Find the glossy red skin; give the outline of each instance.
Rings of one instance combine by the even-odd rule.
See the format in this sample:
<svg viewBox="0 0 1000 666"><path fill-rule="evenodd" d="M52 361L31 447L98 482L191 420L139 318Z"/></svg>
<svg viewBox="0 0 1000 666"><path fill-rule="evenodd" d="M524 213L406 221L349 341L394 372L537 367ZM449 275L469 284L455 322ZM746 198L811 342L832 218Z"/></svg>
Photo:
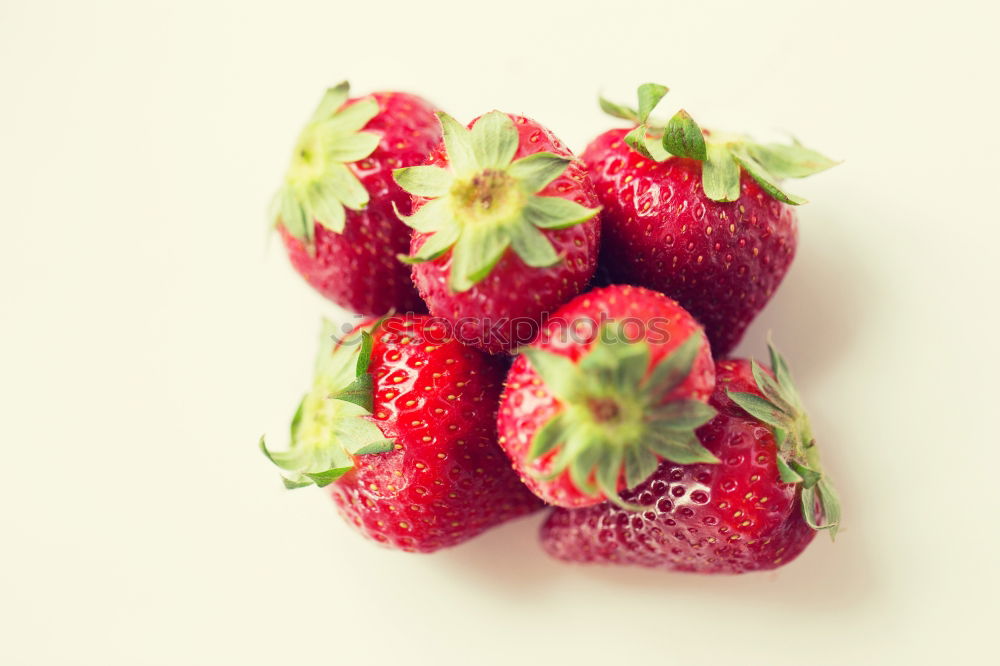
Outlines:
<svg viewBox="0 0 1000 666"><path fill-rule="evenodd" d="M659 164L632 151L622 139L628 130L615 128L598 136L582 155L602 203L603 233L601 261L613 280L659 290L676 299L703 324L717 358L728 354L738 343L749 324L778 288L794 257L797 241L797 223L793 208L774 199L743 171L739 200L722 204L708 199L702 190L701 163L690 159L672 157Z"/></svg>
<svg viewBox="0 0 1000 666"><path fill-rule="evenodd" d="M279 224L279 230L294 268L321 294L338 305L361 314L379 316L393 310L397 312L426 312L425 307L412 284L409 267L398 260L397 255L408 253L410 230L393 211L393 202L405 216L410 213L410 196L393 180L392 171L397 168L421 164L440 140L440 127L431 104L417 96L398 92L375 92L381 110L363 129L381 134L379 145L369 157L348 165L369 193L370 202L363 211L346 210L345 232L338 234L314 223L315 252L311 254L303 242L293 237Z"/></svg>
<svg viewBox="0 0 1000 666"><path fill-rule="evenodd" d="M550 268L532 268L527 265L509 248L487 277L465 292L453 294L448 286L451 263L451 251L435 261L414 265L413 279L431 314L447 318L456 324L456 333L463 342L492 353L508 352L531 341L537 333L544 314L552 311L582 291L594 273L597 264L601 224L598 216L567 229L542 231L564 260ZM574 201L589 208L595 208L600 204L581 161L575 159L562 175L540 192L539 196L557 196ZM574 158L570 150L545 127L526 117L508 114L514 121L520 136L516 159L540 152L549 152ZM433 154L429 163L444 167L449 163L442 144ZM414 254L423 244L428 236L414 232L411 249ZM419 207L425 200L416 197L415 206Z"/></svg>
<svg viewBox="0 0 1000 666"><path fill-rule="evenodd" d="M387 453L357 456L355 468L329 487L341 514L366 536L386 546L412 552L431 552L461 543L491 527L539 509L542 505L520 482L496 442L496 410L504 368L492 358L449 337L445 325L425 315L387 317L373 333L374 341L369 369L374 379L373 419L382 432L395 441L395 450Z"/></svg>
<svg viewBox="0 0 1000 666"><path fill-rule="evenodd" d="M775 461L776 447L772 431L737 407L726 395L726 390L760 393L753 380L749 360L722 360L716 365L716 389L711 402L720 414L698 431L699 440L723 462L716 464L679 465L664 461L650 479L622 495L626 501L648 507L646 511L633 513L609 503L575 511L555 509L541 528L541 544L551 556L570 562L634 565L700 573L739 573L776 568L796 558L814 538L815 534L802 517L797 486L780 482Z"/></svg>
<svg viewBox="0 0 1000 666"><path fill-rule="evenodd" d="M578 361L591 347L597 335L585 324L576 340L555 333L566 322L600 321L603 312L609 320L622 321L633 318L644 323L647 331L655 334L656 338L645 335L651 351L650 367L656 364L694 333L704 336L701 328L693 318L675 302L661 293L633 286L610 286L582 294L553 314L540 335L531 345ZM535 477L548 473L558 449L533 461L525 461L536 431L561 410L561 403L548 389L524 355L517 357L509 372L500 402L498 418L499 441L521 476L522 482L547 503L568 508L576 508L599 504L607 499L603 493L588 495L577 488L566 472L552 480L541 480ZM708 401L715 384L714 367L709 346L705 340L687 380L664 398L664 402L684 397ZM663 325L654 327L653 321L662 321ZM625 488L623 478L618 487Z"/></svg>

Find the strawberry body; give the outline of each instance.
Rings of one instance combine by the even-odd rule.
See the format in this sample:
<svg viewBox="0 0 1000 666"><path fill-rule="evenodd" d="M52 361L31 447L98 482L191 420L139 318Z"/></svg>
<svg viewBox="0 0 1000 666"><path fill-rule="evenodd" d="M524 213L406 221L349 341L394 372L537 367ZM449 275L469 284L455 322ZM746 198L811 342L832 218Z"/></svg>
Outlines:
<svg viewBox="0 0 1000 666"><path fill-rule="evenodd" d="M740 177L739 198L724 203L707 198L702 187L702 163L692 159L671 156L659 163L634 151L623 141L628 130L614 129L597 136L582 155L603 207L601 264L615 281L644 286L662 292L677 300L702 323L717 357L731 352L757 313L765 306L782 280L793 259L797 242L797 224L793 207L775 200L744 172Z"/></svg>
<svg viewBox="0 0 1000 666"><path fill-rule="evenodd" d="M439 126L431 104L417 96L398 92L377 92L371 95L378 103L378 113L362 128L379 136L377 148L365 158L345 164L368 193L368 204L361 210L347 209L343 231L337 232L312 219L307 222L314 227L312 238L297 238L281 223L279 229L293 267L311 285L325 297L349 310L368 315L381 315L393 310L400 312L424 312L425 308L412 284L409 267L399 262L396 255L408 252L410 231L400 220L393 205L404 215L410 213L410 198L391 177L394 169L422 163L440 139ZM346 102L345 108L358 102L358 98Z"/></svg>
<svg viewBox="0 0 1000 666"><path fill-rule="evenodd" d="M512 247L506 250L485 276L464 291L456 291L451 284L454 252L450 250L434 260L416 264L413 268L413 279L431 314L448 318L456 327L456 333L462 341L492 353L507 352L535 338L543 317L582 291L593 275L597 262L600 227L599 218L592 213L587 220L564 228L548 228L541 231L560 260L549 266L529 266ZM587 209L595 209L599 203L583 165L558 138L537 122L521 116L507 114L516 128L518 139L514 160L545 152L565 158L570 161L563 172L537 192L538 197L554 197L573 202ZM429 165L447 169L452 165L443 143L431 156ZM419 253L428 239L428 234L415 231L410 248L413 254ZM427 200L418 196L414 199L414 210L426 204ZM482 207L489 207L490 192L483 197Z"/></svg>
<svg viewBox="0 0 1000 666"><path fill-rule="evenodd" d="M632 286L609 286L582 294L553 314L531 347L564 357L577 366L597 345L601 325L621 324L625 335L648 345L648 368L663 362L690 338L693 342L690 367L670 390L645 396L648 407L636 406L637 401L628 390L639 390L634 381L620 394L585 396L580 400L586 421L588 405L594 410L639 410L638 419L642 422L648 411L676 400L707 401L714 387L714 367L709 347L699 324L673 300L658 292ZM568 409L568 401L559 397L526 352L515 360L508 374L498 416L499 441L528 487L547 503L572 508L597 504L626 486L626 476L615 469L608 484L615 488L587 489L568 470L550 479L559 448L535 458L529 454L533 441L548 422ZM637 374L648 374L643 366Z"/></svg>
<svg viewBox="0 0 1000 666"><path fill-rule="evenodd" d="M773 431L738 407L727 395L728 390L762 395L755 383L749 360L721 360L716 367L716 389L711 402L719 412L715 418L697 431L702 444L719 458L720 464L678 465L663 461L652 477L622 496L643 509L633 513L609 503L574 511L556 509L542 526L541 539L545 550L558 559L575 562L636 565L702 573L738 573L775 568L796 558L812 540L816 533L802 517L799 486L781 481L776 463L777 447Z"/></svg>
<svg viewBox="0 0 1000 666"><path fill-rule="evenodd" d="M386 318L374 332L369 371L374 381L372 418L383 434L394 442L391 452L357 456L354 468L328 487L342 515L363 534L387 546L409 551L428 552L463 542L490 527L540 508L542 504L521 484L496 442L495 413L502 382L502 370L492 358L458 343L440 322L426 316L394 317Z"/></svg>

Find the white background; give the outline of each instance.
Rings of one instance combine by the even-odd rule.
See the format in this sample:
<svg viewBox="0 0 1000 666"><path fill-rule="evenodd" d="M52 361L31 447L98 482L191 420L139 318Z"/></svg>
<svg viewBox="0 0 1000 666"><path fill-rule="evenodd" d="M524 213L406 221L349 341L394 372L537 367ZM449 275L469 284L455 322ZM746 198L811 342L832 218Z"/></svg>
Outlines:
<svg viewBox="0 0 1000 666"><path fill-rule="evenodd" d="M879 2L629 3L317 2L52 3L4 1L0 3L0 296L0 448L0 663L96 665L338 663L484 664L561 663L915 664L985 663L995 639L998 537L996 398L998 253L997 27L1000 15L992 2ZM539 516L508 525L447 553L415 556L380 550L349 532L319 490L284 491L255 444L262 431L283 448L287 421L309 377L320 315L335 312L300 281L266 231L264 212L300 126L327 85L349 77L358 92L395 87L423 94L465 121L494 107L530 115L551 127L577 150L610 124L594 103L598 90L630 102L635 84L652 79L672 86L664 110L684 106L706 125L761 132L789 130L845 163L794 188L813 201L801 209L801 246L787 280L740 350L759 354L771 328L794 368L844 501L845 525L836 545L821 537L799 560L774 573L717 579L628 569L577 568L549 561L534 542Z"/></svg>

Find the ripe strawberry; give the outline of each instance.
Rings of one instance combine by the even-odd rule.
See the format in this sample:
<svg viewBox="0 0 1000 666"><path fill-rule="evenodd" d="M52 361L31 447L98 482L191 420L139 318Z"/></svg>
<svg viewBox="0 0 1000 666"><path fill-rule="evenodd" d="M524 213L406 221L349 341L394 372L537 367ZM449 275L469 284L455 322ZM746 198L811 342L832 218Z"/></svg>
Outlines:
<svg viewBox="0 0 1000 666"><path fill-rule="evenodd" d="M639 125L630 131L616 128L599 135L582 154L603 206L603 240L601 262L614 280L656 289L676 299L703 324L716 356L723 356L733 349L756 314L764 307L781 282L793 258L797 242L797 223L793 207L806 201L786 192L779 183L782 178L804 177L831 167L836 163L801 145L759 144L744 136L705 131L682 109L661 129L646 126L648 116L668 89L654 84L645 84L639 88L639 110L631 110L601 99L602 107L611 114Z"/></svg>
<svg viewBox="0 0 1000 666"><path fill-rule="evenodd" d="M442 323L424 315L390 316L333 346L329 341L331 326L325 327L313 389L303 400L292 422L290 450L270 453L261 440L263 452L282 469L287 487L310 485L328 486L341 514L364 535L390 547L413 552L430 552L460 543L493 526L538 509L542 504L520 483L496 443L495 414L503 373L495 360L457 342Z"/></svg>
<svg viewBox="0 0 1000 666"><path fill-rule="evenodd" d="M533 339L542 317L583 290L596 268L600 227L596 196L581 164L555 136L533 120L496 111L480 116L467 130L447 114L439 113L444 143L434 152L427 165L396 170L396 180L413 195L413 215L403 220L415 230L411 245L414 281L432 314L450 319L462 341L493 353L509 351Z"/></svg>
<svg viewBox="0 0 1000 666"><path fill-rule="evenodd" d="M392 169L422 163L441 137L432 105L417 96L396 92L378 92L362 98L348 99L348 83L329 89L298 140L284 185L275 198L274 217L294 268L321 294L344 308L369 315L381 315L391 311L425 311L412 283L408 267L400 265L395 256L409 248L409 229L399 220L393 206L408 214L411 200L392 179Z"/></svg>
<svg viewBox="0 0 1000 666"><path fill-rule="evenodd" d="M618 499L619 490L635 487L654 472L661 458L683 463L717 460L698 443L693 431L715 415L706 403L714 387L714 366L701 326L678 304L661 293L631 286L612 286L584 293L554 313L534 342L515 361L508 375L498 414L499 440L527 486L548 503L566 507L580 507Z"/></svg>
<svg viewBox="0 0 1000 666"><path fill-rule="evenodd" d="M698 430L699 441L722 461L719 465L662 463L647 481L623 494L623 501L642 507L634 514L611 503L575 510L557 509L549 516L541 531L542 546L553 556L566 561L637 565L703 573L735 573L776 568L798 556L821 528L836 534L840 511L835 491L820 469L818 451L808 421L783 359L771 348L773 375L756 364L740 359L718 361L716 368L716 389L711 401L719 415Z"/></svg>

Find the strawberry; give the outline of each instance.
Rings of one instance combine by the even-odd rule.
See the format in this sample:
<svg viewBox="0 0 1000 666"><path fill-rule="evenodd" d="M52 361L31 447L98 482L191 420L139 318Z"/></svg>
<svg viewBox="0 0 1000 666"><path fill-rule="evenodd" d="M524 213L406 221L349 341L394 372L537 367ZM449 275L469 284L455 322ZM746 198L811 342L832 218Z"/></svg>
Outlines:
<svg viewBox="0 0 1000 666"><path fill-rule="evenodd" d="M623 494L622 501L642 507L634 514L611 502L578 510L557 509L548 517L541 531L542 546L555 558L575 562L627 564L703 573L738 573L776 568L796 558L812 540L817 530L826 529L835 535L841 511L834 490L820 468L817 446L783 358L771 347L772 373L745 359L722 360L716 364L716 388L711 400L719 415L698 430L698 440L723 463L716 465L663 462L649 479Z"/></svg>
<svg viewBox="0 0 1000 666"><path fill-rule="evenodd" d="M542 500L562 507L578 507L619 500L619 491L643 483L663 458L682 463L718 461L695 439L694 430L714 416L714 410L706 404L714 387L714 368L708 343L699 324L675 302L661 293L631 286L611 286L584 293L554 313L535 341L516 359L509 372L498 415L499 441L526 483Z"/></svg>
<svg viewBox="0 0 1000 666"><path fill-rule="evenodd" d="M676 299L703 324L715 354L722 357L733 349L756 314L763 308L778 287L794 257L797 241L797 222L793 207L806 201L787 192L779 182L783 178L807 176L831 167L836 163L796 142L791 145L757 143L744 136L704 130L682 109L662 129L646 126L649 115L668 89L656 84L645 84L639 88L639 110L629 109L601 99L602 107L611 114L639 125L630 131L615 128L598 136L582 154L603 206L603 240L601 262L613 280L657 289Z"/></svg>
<svg viewBox="0 0 1000 666"><path fill-rule="evenodd" d="M346 82L328 90L297 142L285 183L274 200L274 218L294 268L321 294L344 308L369 315L381 315L391 311L425 311L412 284L408 267L400 265L395 256L409 248L409 230L399 219L393 206L408 214L411 200L392 179L392 169L422 163L441 138L432 104L416 96L398 92L378 92L362 98L348 99L349 88Z"/></svg>
<svg viewBox="0 0 1000 666"><path fill-rule="evenodd" d="M448 115L439 113L444 140L426 165L396 170L396 181L413 196L413 215L403 219L414 230L408 262L413 263L413 279L432 314L450 319L462 341L493 353L507 352L533 339L543 317L584 289L596 268L600 227L596 196L581 163L554 135L534 120L495 111L479 117L467 129Z"/></svg>
<svg viewBox="0 0 1000 666"><path fill-rule="evenodd" d="M261 449L282 471L286 487L313 485L328 487L341 514L364 535L392 548L415 552L430 552L462 542L495 525L540 508L541 504L519 481L496 442L495 417L503 370L493 359L456 341L441 322L425 315L390 316L372 326L362 327L336 346L329 341L331 325L325 327L312 390L304 398L292 422L290 450L270 453L261 439Z"/></svg>

